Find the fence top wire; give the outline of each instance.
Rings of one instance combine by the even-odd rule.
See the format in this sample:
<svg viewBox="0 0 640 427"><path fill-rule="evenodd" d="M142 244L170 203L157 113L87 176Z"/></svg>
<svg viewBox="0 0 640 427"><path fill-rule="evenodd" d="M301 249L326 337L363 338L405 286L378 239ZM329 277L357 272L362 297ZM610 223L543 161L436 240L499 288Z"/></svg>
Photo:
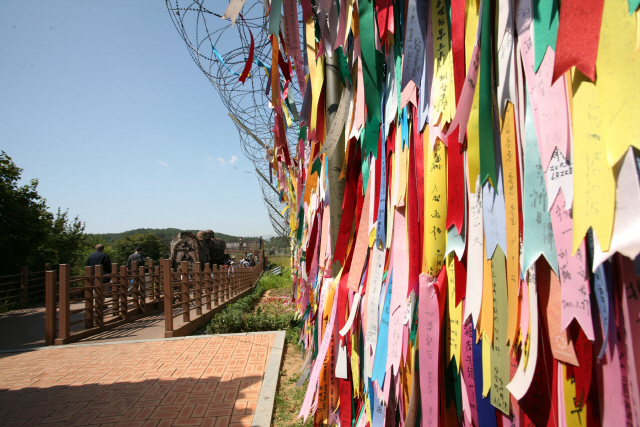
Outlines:
<svg viewBox="0 0 640 427"><path fill-rule="evenodd" d="M285 208L280 202L280 196L260 175L266 177L270 176L267 150L273 149L272 132L274 118L267 93L269 68L271 64L271 41L267 31L268 17L263 0L251 0L246 2L234 26L227 20L220 19L228 3L211 0L166 0L166 5L174 25L183 40L194 62L207 77L217 91L224 105L238 120L235 124L239 132L241 149L246 157L253 162L258 180L274 231L281 236L288 236L289 224L275 207ZM254 40L254 59L249 76L244 84L238 80L249 57L251 35ZM290 152L294 152L299 132L298 123L294 120L286 132ZM289 85L289 94L295 105L302 106L300 90L296 81Z"/></svg>

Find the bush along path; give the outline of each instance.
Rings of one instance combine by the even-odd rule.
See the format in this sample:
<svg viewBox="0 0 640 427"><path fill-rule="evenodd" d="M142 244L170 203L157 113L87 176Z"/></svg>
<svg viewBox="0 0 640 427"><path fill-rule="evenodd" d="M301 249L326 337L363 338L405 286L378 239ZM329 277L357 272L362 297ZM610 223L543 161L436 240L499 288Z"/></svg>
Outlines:
<svg viewBox="0 0 640 427"><path fill-rule="evenodd" d="M213 317L207 328L207 334L219 334L266 331L283 330L287 331L279 382L275 401L272 425L280 427L297 426L303 425L308 426L313 426L313 417L309 418L306 424L296 418L303 400L306 387L306 383L301 387L295 386L301 375L301 369L303 361L302 347L298 343L300 335L300 322L293 300L293 294L291 272L290 268L284 268L288 263L288 257L282 262L275 262L282 267L282 274L277 276L264 274L260 279L252 292Z"/></svg>
<svg viewBox="0 0 640 427"><path fill-rule="evenodd" d="M299 321L296 313L295 306L292 302L292 293L291 270L286 268L280 276L263 275L255 287L249 294L230 305L213 317L207 328L208 334L220 334L267 331L286 330L295 329L299 332ZM270 295L260 300L267 291Z"/></svg>

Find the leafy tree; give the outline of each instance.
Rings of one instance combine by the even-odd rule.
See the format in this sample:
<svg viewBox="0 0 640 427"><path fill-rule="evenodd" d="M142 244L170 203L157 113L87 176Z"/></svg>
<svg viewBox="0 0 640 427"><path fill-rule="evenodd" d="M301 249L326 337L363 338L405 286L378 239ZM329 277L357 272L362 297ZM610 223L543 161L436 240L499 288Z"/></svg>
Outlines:
<svg viewBox="0 0 640 427"><path fill-rule="evenodd" d="M52 221L50 229L46 239L45 244L40 247L40 255L44 261L54 264L71 263L74 265L84 265L83 254L84 245L86 245L85 224L81 222L77 216L72 220L69 219L68 210L63 213L59 207L57 213Z"/></svg>
<svg viewBox="0 0 640 427"><path fill-rule="evenodd" d="M116 240L110 245L113 252L112 261L122 264L126 263L128 256L132 254L137 246L141 246L143 250L142 254L145 258L149 257L154 260L158 260L168 253L170 249L168 245L165 243L153 233L139 233L141 234L128 235Z"/></svg>
<svg viewBox="0 0 640 427"><path fill-rule="evenodd" d="M63 263L71 263L74 267L74 274L81 274L81 268L84 264L84 251L87 244L84 232L86 226L76 217L71 221L68 211L62 212L60 208L55 215L47 211L46 200L37 193L38 180L34 179L22 186L18 185L23 169L19 168L3 150L0 154L0 260L0 275L16 274L20 272L20 267L26 265L32 270L42 270L46 262L55 265Z"/></svg>
<svg viewBox="0 0 640 427"><path fill-rule="evenodd" d="M11 158L3 150L0 154L0 260L0 274L18 274L21 265L33 266L36 262L41 261L38 250L46 239L50 231L54 215L47 211L46 201L36 191L38 180L34 179L22 186L17 185L23 170L15 165Z"/></svg>

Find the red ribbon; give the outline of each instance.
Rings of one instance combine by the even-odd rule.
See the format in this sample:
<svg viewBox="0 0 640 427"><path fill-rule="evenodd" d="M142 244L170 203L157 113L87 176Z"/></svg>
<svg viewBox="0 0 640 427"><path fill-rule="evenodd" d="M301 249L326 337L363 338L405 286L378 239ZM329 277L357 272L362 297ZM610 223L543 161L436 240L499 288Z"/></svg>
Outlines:
<svg viewBox="0 0 640 427"><path fill-rule="evenodd" d="M250 29L247 24L247 30L249 31L251 40L250 44L250 48L249 55L247 62L239 79L240 82L244 84L249 74L253 62L255 45L254 38ZM240 17L246 26L246 22L241 14L239 14Z"/></svg>
<svg viewBox="0 0 640 427"><path fill-rule="evenodd" d="M466 196L464 181L462 146L458 141L459 129L459 125L448 137L448 188L446 225L447 229L452 225L456 226L458 233L462 233L462 227L464 219L465 200Z"/></svg>
<svg viewBox="0 0 640 427"><path fill-rule="evenodd" d="M452 37L452 46L453 62L454 76L455 94L456 106L458 102L463 88L466 73L465 64L465 29L463 24L465 17L465 0L451 0L451 20L458 25L451 25Z"/></svg>
<svg viewBox="0 0 640 427"><path fill-rule="evenodd" d="M595 70L604 0L592 0L588 1L578 0L563 0L560 12L553 80L554 82L574 65L582 71L591 81L595 81Z"/></svg>

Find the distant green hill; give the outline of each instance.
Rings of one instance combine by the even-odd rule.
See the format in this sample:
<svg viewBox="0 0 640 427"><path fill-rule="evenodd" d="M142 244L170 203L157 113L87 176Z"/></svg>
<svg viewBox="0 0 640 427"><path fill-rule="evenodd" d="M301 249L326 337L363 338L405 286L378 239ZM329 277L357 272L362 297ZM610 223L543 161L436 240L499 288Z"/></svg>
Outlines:
<svg viewBox="0 0 640 427"><path fill-rule="evenodd" d="M106 243L110 244L116 240L125 236L146 233L153 233L164 242L169 245L172 240L181 232L189 232L196 233L200 230L185 230L174 228L157 229L143 228L132 230L119 233L110 233L98 234L107 241ZM233 236L215 231L215 235L217 238L221 238L226 242L237 242L240 236ZM244 242L259 240L259 237L248 237L242 236Z"/></svg>

